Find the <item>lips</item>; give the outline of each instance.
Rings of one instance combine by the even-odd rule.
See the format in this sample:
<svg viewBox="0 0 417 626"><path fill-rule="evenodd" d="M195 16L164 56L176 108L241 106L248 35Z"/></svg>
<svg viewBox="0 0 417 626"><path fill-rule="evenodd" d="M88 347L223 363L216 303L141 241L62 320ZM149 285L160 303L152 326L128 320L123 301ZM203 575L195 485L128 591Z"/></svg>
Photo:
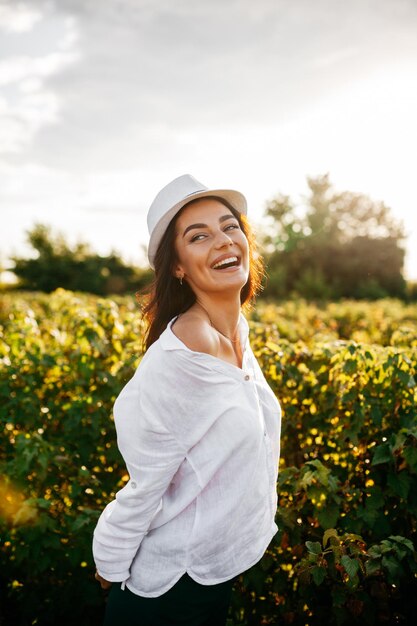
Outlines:
<svg viewBox="0 0 417 626"><path fill-rule="evenodd" d="M221 261L224 261L225 259L229 259L232 257L237 257L237 264L231 267L238 267L240 264L240 257L238 254L230 253L229 251L229 254L223 254L215 259L211 265L210 264L211 269L214 269L214 266ZM215 268L217 269L221 269L221 267L219 268Z"/></svg>

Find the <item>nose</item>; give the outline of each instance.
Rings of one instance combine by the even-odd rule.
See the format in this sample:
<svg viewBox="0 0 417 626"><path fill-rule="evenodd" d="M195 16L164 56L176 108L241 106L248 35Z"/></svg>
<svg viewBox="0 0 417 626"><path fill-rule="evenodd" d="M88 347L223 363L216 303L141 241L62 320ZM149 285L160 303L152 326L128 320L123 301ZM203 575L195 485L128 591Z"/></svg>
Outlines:
<svg viewBox="0 0 417 626"><path fill-rule="evenodd" d="M227 245L232 245L233 241L231 237L225 232L221 230L220 230L217 238L215 244L216 248L220 248Z"/></svg>

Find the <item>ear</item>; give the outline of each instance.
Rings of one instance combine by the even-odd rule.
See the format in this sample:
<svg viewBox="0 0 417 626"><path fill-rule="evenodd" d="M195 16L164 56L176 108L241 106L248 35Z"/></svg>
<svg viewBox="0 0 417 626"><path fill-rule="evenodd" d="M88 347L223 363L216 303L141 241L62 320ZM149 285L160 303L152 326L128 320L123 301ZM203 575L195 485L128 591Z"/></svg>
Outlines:
<svg viewBox="0 0 417 626"><path fill-rule="evenodd" d="M183 268L179 263L174 266L173 274L174 274L176 278L184 277L185 275L185 273Z"/></svg>

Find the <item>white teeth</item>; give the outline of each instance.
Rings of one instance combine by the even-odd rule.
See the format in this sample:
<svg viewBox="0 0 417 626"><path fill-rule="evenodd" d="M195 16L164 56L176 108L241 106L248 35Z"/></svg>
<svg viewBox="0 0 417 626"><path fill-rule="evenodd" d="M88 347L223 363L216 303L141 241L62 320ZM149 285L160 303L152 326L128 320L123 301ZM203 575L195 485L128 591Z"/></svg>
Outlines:
<svg viewBox="0 0 417 626"><path fill-rule="evenodd" d="M229 257L220 261L213 266L213 269L220 267L225 264L233 262L237 262L238 260L236 256L232 256L234 257Z"/></svg>

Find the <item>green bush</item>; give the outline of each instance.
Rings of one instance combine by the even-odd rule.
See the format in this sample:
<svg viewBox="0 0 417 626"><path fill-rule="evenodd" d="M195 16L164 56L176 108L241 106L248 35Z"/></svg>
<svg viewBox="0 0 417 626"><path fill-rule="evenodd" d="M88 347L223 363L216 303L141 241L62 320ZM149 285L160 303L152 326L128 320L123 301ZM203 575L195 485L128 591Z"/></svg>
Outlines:
<svg viewBox="0 0 417 626"><path fill-rule="evenodd" d="M237 579L229 623L238 625L281 624L307 625L406 624L414 617L417 587L416 539L417 479L416 363L417 348L411 311L388 301L383 316L375 304L361 303L360 313L350 304L330 305L331 311L295 303L276 307L260 303L250 321L252 347L283 408L282 447L277 518L279 529L263 559ZM36 294L2 296L0 307L0 416L3 436L0 451L1 606L0 623L24 626L80 623L89 626L101 624L105 596L95 580L91 549L92 530L103 507L128 478L117 448L111 413L113 401L140 361L141 326L135 302L124 298L110 300L58 290L49 296ZM379 345L355 341L345 335L359 331L369 338L377 336L396 345ZM398 319L411 318L405 334ZM305 341L293 341L304 327ZM316 324L317 336L307 326Z"/></svg>
<svg viewBox="0 0 417 626"><path fill-rule="evenodd" d="M114 301L76 295L59 289L51 296L27 296L5 304L3 336L0 345L1 374L0 387L3 440L0 457L2 479L0 488L10 501L1 526L1 579L3 592L2 615L5 624L99 624L103 601L101 590L92 577L91 534L100 510L127 479L115 442L115 431L110 417L112 404L121 387L128 379L138 361L140 329L135 309L125 310L123 317Z"/></svg>
<svg viewBox="0 0 417 626"><path fill-rule="evenodd" d="M417 304L406 304L394 299L386 299L376 302L362 302L347 300L336 303L316 304L299 299L279 303L260 301L252 315L253 320L269 325L269 330L274 336L294 342L301 340L307 343L327 342L339 339L351 339L357 342L408 347L417 346Z"/></svg>
<svg viewBox="0 0 417 626"><path fill-rule="evenodd" d="M308 345L280 340L278 346L271 342L265 325L258 323L255 328L255 351L284 410L281 466L278 489L280 498L277 519L279 530L261 564L244 576L242 591L245 598L244 619L235 623L258 624L261 615L263 624L288 623L297 625L411 623L415 609L417 586L416 537L417 491L416 349L362 345L348 340ZM242 606L235 606L235 617L242 613Z"/></svg>

